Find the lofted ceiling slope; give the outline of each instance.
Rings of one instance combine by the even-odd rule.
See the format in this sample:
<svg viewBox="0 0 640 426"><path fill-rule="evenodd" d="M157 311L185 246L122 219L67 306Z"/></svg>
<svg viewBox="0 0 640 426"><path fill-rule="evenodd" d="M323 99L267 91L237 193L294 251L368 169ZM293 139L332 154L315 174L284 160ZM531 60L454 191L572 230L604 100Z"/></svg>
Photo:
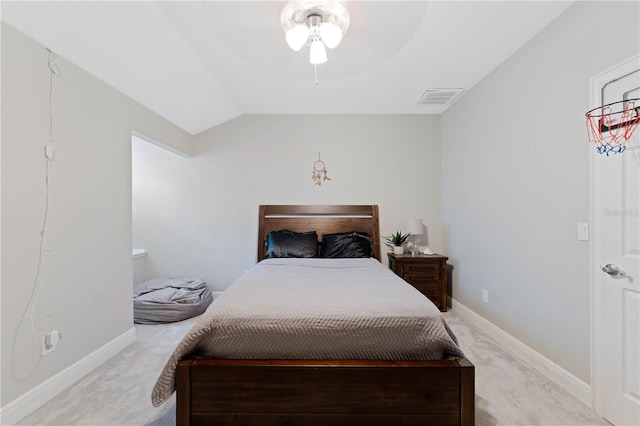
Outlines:
<svg viewBox="0 0 640 426"><path fill-rule="evenodd" d="M318 85L314 85L314 67L308 63L308 47L296 53L286 45L279 17L284 1L123 1L119 2L25 1L1 1L0 10L2 20L190 133L196 134L242 114L440 114L449 105L417 104L416 100L428 89L441 88L470 89L571 5L569 1L345 1L351 16L351 25L341 44L328 52L328 62L317 67Z"/></svg>

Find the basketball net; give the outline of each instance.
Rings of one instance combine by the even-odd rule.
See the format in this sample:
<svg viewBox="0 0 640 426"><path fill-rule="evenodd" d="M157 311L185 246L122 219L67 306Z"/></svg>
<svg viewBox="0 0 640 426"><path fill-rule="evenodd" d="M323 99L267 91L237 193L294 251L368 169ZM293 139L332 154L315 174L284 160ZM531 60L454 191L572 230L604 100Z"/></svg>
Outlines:
<svg viewBox="0 0 640 426"><path fill-rule="evenodd" d="M586 113L586 123L589 141L595 143L597 152L608 156L624 152L627 147L626 143L630 138L640 123L640 106L635 106L640 103L640 98L635 98L607 104L593 109Z"/></svg>

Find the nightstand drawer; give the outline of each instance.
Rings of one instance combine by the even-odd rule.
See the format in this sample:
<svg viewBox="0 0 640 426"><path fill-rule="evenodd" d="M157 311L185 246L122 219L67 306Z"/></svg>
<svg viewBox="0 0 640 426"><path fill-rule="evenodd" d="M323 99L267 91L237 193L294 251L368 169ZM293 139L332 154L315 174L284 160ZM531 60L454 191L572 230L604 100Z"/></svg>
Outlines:
<svg viewBox="0 0 640 426"><path fill-rule="evenodd" d="M439 267L439 263L427 263L429 264L421 263L408 263L403 266L404 274L409 275L432 276L436 278L439 277L440 272Z"/></svg>
<svg viewBox="0 0 640 426"><path fill-rule="evenodd" d="M440 273L427 275L416 273L417 272L409 273L405 272L403 275L404 279L412 284L416 284L427 285L431 284L438 288L440 281Z"/></svg>
<svg viewBox="0 0 640 426"><path fill-rule="evenodd" d="M416 280L410 280L406 278L404 279L414 287L421 291L423 294L429 293L433 293L438 294L441 289L439 281L431 281L418 279Z"/></svg>
<svg viewBox="0 0 640 426"><path fill-rule="evenodd" d="M411 285L425 295L429 296L431 299L431 296L440 296L440 287L437 285L425 285L421 283L410 283Z"/></svg>
<svg viewBox="0 0 640 426"><path fill-rule="evenodd" d="M398 275L428 298L442 311L447 311L446 300L446 277L445 273L447 257L439 255L418 255L414 256L406 255L397 255L388 253L389 267Z"/></svg>
<svg viewBox="0 0 640 426"><path fill-rule="evenodd" d="M441 290L439 286L427 285L422 285L414 283L409 283L422 294L431 300L436 306L440 307L441 297Z"/></svg>

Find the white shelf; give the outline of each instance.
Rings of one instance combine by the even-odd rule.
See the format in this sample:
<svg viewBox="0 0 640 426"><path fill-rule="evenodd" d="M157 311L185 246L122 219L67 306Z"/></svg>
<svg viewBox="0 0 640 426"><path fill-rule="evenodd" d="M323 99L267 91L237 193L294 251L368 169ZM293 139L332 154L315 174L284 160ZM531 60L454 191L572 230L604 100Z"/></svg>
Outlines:
<svg viewBox="0 0 640 426"><path fill-rule="evenodd" d="M146 256L147 252L143 249L132 249L132 255L134 258L139 257Z"/></svg>

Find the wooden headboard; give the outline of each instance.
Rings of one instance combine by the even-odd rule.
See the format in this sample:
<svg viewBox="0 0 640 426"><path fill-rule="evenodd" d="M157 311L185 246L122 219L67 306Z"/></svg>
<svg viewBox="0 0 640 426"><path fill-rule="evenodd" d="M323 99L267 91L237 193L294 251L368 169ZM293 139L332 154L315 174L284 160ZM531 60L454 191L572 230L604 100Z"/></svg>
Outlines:
<svg viewBox="0 0 640 426"><path fill-rule="evenodd" d="M316 231L320 242L323 234L346 232L354 231L368 234L372 240L374 256L380 261L380 237L379 232L378 205L324 205L319 206L307 205L259 205L258 261L263 260L267 249L265 244L269 232L287 229L296 232Z"/></svg>

